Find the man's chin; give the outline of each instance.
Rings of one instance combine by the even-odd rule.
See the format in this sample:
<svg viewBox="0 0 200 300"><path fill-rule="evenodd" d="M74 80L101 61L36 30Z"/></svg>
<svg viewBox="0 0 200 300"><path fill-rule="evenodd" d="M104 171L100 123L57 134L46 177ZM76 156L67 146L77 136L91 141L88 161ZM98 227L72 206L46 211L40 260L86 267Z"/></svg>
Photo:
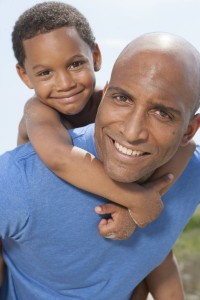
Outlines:
<svg viewBox="0 0 200 300"><path fill-rule="evenodd" d="M110 170L106 170L106 172L110 178L118 182L125 183L130 183L135 182L139 180L138 176L133 176L133 174L129 174L125 172L116 172L116 171L114 172Z"/></svg>
<svg viewBox="0 0 200 300"><path fill-rule="evenodd" d="M140 172L135 172L130 170L128 171L123 169L110 168L112 169L108 168L105 167L105 170L108 176L112 179L118 182L125 183L131 183L135 182L139 183L143 183L151 176L152 172L147 174L147 172L141 172L141 169Z"/></svg>

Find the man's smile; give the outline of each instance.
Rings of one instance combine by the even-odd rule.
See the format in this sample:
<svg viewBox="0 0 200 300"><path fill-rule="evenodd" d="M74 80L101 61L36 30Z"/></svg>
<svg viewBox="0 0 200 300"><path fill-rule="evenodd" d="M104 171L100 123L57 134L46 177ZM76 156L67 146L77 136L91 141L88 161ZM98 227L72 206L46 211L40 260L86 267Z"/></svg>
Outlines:
<svg viewBox="0 0 200 300"><path fill-rule="evenodd" d="M119 143L115 141L114 144L115 148L120 152L127 155L132 156L140 156L148 154L146 152L138 151L130 149L127 148L119 144Z"/></svg>

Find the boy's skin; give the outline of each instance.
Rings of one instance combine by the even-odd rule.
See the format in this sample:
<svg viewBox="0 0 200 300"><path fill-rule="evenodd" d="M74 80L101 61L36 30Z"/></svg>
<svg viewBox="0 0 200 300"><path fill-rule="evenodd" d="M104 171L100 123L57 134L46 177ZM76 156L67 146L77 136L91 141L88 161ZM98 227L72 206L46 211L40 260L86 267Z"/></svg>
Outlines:
<svg viewBox="0 0 200 300"><path fill-rule="evenodd" d="M25 69L21 68L21 66L17 65L18 72L21 77L27 85L31 88L33 88L33 86L31 80L31 76L27 78L27 74L31 74L28 71L29 63L27 66L25 63ZM38 38L40 41L40 35L39 35L34 39L29 39L28 42L30 44L28 50L27 47L26 48L27 45L25 40L24 44L26 55L26 63L29 59L29 54L31 53L30 49L33 49L33 46ZM53 105L49 103L44 103L51 106L59 111L61 110L62 113L66 113L64 112L66 111L63 112L63 105L62 105L59 107L54 107L54 103ZM113 209L111 205L107 207L109 207L111 206L111 211L107 210L106 209L106 206L103 207L103 213L106 212L112 212ZM109 227L106 225L109 225L104 219L101 224L104 229L105 225L104 227L105 224L107 229ZM69 120L68 121L74 126L73 120L76 120L77 118L77 114L74 119L73 117ZM72 29L68 30L72 32L67 32L70 34L68 35L72 34L72 36L76 35L76 32L73 32L73 27ZM77 108L72 106L71 114L72 113L77 112ZM86 121L87 123L87 117L85 121L84 117L83 120L81 122L80 126L85 124ZM161 185L159 185L159 188L161 188L165 186L167 184L162 182L161 181ZM65 27L65 30L61 29L56 30L56 32L60 31L61 32L62 30L62 33L67 30ZM62 84L66 84L65 79L62 81L61 79L61 87L62 85ZM134 229L134 224L132 220L131 219L132 227L131 231L132 230ZM58 45L56 39L53 41L55 42L54 46ZM40 96L40 100L44 99L43 98L43 96L37 95ZM42 44L41 41L37 44L42 45L43 45L43 42ZM96 110L95 112L92 116L92 118L93 118L96 113ZM49 33L54 35L55 31L54 33ZM97 109L97 106L95 106L95 109ZM160 191L156 191L158 195L158 193ZM170 179L167 183L169 184ZM42 36L45 37L45 34ZM91 120L92 122L93 120L91 118ZM133 212L134 212L133 208L132 211ZM67 112L69 113L68 109ZM63 88L62 86L61 90ZM82 106L81 110L83 108ZM84 115L85 114L81 115L84 116ZM33 45L32 43L33 41Z"/></svg>
<svg viewBox="0 0 200 300"><path fill-rule="evenodd" d="M185 299L184 294L183 286L178 266L176 259L173 255L172 250L165 259L162 264L153 270L145 279L145 280L140 283L134 291L131 300L146 300L150 290L152 296L154 300L160 300L158 299L167 300L176 300ZM179 280L176 279L179 278Z"/></svg>

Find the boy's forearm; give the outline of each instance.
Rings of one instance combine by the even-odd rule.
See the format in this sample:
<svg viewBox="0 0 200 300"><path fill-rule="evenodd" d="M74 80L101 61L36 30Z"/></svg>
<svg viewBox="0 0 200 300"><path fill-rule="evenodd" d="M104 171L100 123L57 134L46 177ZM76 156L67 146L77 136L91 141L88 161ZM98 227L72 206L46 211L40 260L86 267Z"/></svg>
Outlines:
<svg viewBox="0 0 200 300"><path fill-rule="evenodd" d="M177 151L170 161L165 164L158 169L156 171L153 175L150 180L153 180L167 173L173 173L174 177L173 181L161 191L162 195L166 192L175 181L179 178L186 167L191 158L191 157L194 152L196 146L193 140L191 140L187 145L183 147L179 147Z"/></svg>
<svg viewBox="0 0 200 300"><path fill-rule="evenodd" d="M148 288L146 283L144 279L139 285L135 288L130 300L146 300L148 295Z"/></svg>

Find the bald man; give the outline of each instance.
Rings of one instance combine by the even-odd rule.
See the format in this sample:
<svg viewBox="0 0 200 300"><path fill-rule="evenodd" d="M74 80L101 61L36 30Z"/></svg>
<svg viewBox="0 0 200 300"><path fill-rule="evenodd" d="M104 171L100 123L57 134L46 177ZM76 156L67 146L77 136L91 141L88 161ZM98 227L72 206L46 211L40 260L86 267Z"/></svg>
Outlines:
<svg viewBox="0 0 200 300"><path fill-rule="evenodd" d="M144 229L137 228L133 235L126 241L115 241L101 238L96 229L100 217L94 213L94 206L106 203L106 199L81 191L59 179L43 165L31 145L27 144L5 154L0 157L0 212L0 235L3 239L4 259L8 267L1 293L1 299L53 299L99 299L129 300L133 290L141 280L163 261L170 251L178 237L199 203L200 185L200 147L197 146L191 160L182 176L164 197L164 209L159 218ZM91 125L71 131L71 137L75 146L81 147L95 155L103 162L106 172L111 178L120 182L132 182L145 183L156 170L175 156L180 149L184 150L198 128L200 117L196 112L199 106L200 83L199 52L182 38L164 33L156 33L142 36L130 43L119 56L114 66L109 83L98 111L95 127Z"/></svg>

